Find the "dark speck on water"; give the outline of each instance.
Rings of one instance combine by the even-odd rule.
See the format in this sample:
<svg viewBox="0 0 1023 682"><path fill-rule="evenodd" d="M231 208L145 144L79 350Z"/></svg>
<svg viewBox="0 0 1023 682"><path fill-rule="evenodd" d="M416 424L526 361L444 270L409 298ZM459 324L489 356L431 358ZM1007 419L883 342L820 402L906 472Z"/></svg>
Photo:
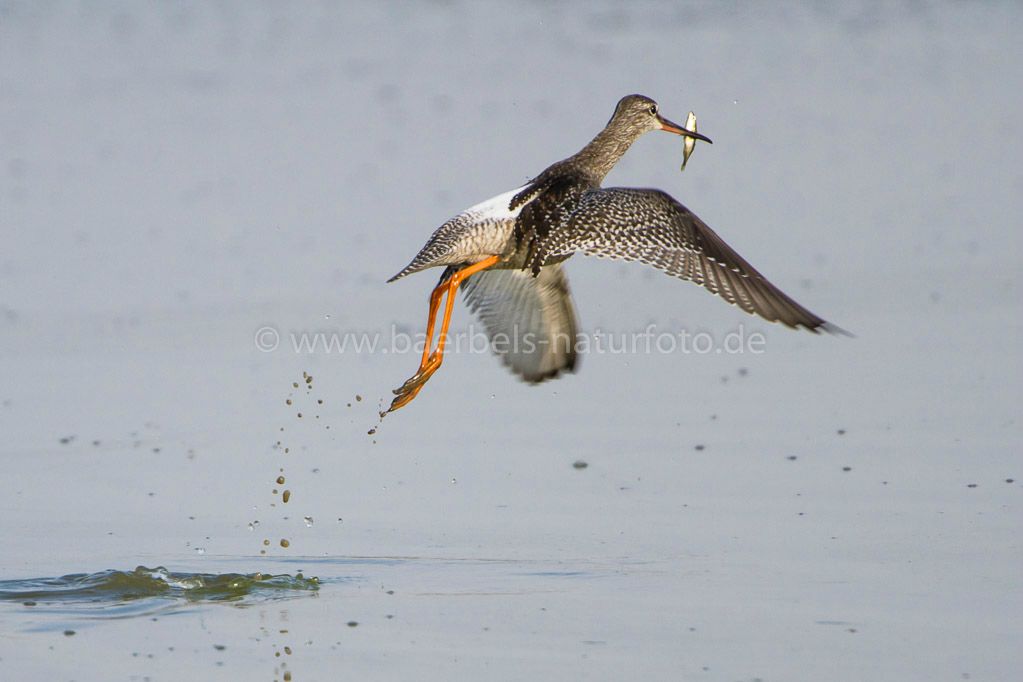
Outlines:
<svg viewBox="0 0 1023 682"><path fill-rule="evenodd" d="M357 394L355 397L355 399L357 402L361 402L362 400L362 396Z"/></svg>
<svg viewBox="0 0 1023 682"><path fill-rule="evenodd" d="M64 635L69 637L75 635L77 631L69 629L68 630L64 630L63 633Z"/></svg>
<svg viewBox="0 0 1023 682"><path fill-rule="evenodd" d="M838 435L844 435L846 432L846 430L844 429L838 429L837 432Z"/></svg>
<svg viewBox="0 0 1023 682"><path fill-rule="evenodd" d="M973 483L967 485L968 488L977 488L979 484Z"/></svg>
<svg viewBox="0 0 1023 682"><path fill-rule="evenodd" d="M376 432L376 428L372 428L367 431L368 435L374 435Z"/></svg>
<svg viewBox="0 0 1023 682"><path fill-rule="evenodd" d="M588 463L582 460L578 460L573 463L573 467L576 469L584 469L588 467Z"/></svg>
<svg viewBox="0 0 1023 682"><path fill-rule="evenodd" d="M358 624L358 622L356 621L350 621L347 623L348 627L356 627Z"/></svg>
<svg viewBox="0 0 1023 682"><path fill-rule="evenodd" d="M845 472L848 472L852 470L853 469L849 466L845 466L841 469Z"/></svg>
<svg viewBox="0 0 1023 682"><path fill-rule="evenodd" d="M693 448L697 451L703 451L705 448L706 447L702 444L698 444Z"/></svg>
<svg viewBox="0 0 1023 682"><path fill-rule="evenodd" d="M797 458L797 456L795 455L791 455L787 456L787 459L791 461L795 461Z"/></svg>
<svg viewBox="0 0 1023 682"><path fill-rule="evenodd" d="M214 644L213 646L215 650L222 651L226 649L226 645L218 644Z"/></svg>

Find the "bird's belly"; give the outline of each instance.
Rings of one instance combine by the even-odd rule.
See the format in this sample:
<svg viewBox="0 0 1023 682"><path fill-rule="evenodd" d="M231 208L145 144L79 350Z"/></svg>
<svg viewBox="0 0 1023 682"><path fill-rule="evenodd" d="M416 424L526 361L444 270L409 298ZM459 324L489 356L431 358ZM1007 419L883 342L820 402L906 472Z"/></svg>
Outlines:
<svg viewBox="0 0 1023 682"><path fill-rule="evenodd" d="M489 221L475 225L466 239L462 246L469 260L473 259L478 260L493 255L508 256L515 250L515 238L514 234L515 220Z"/></svg>

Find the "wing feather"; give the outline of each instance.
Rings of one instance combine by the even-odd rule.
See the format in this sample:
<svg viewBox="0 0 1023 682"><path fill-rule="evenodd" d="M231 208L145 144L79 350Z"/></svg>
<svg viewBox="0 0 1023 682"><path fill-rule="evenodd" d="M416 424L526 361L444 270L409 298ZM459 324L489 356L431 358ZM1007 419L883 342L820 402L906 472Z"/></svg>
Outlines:
<svg viewBox="0 0 1023 682"><path fill-rule="evenodd" d="M793 328L803 327L816 333L821 330L848 334L806 309L775 286L720 238L706 223L666 193L656 190L621 188L607 188L585 192L576 207L552 232L547 241L546 258L564 257L579 251L589 255L625 260L640 260L673 276L692 281L746 311Z"/></svg>
<svg viewBox="0 0 1023 682"><path fill-rule="evenodd" d="M487 331L493 350L510 369L527 381L537 383L555 377L563 371L573 372L578 362L576 351L577 320L567 280L560 263L544 266L536 278L527 270L500 269L483 271L467 279L461 286L468 306L480 319Z"/></svg>

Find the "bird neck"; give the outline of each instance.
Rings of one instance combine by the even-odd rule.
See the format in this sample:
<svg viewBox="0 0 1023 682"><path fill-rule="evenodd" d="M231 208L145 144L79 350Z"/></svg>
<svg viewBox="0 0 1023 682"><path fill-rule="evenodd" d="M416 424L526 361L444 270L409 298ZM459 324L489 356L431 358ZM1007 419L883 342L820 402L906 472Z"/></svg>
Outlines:
<svg viewBox="0 0 1023 682"><path fill-rule="evenodd" d="M572 157L571 161L583 169L589 174L594 175L599 184L628 150L632 143L638 138L639 134L631 134L617 125L613 119L598 135L581 150Z"/></svg>

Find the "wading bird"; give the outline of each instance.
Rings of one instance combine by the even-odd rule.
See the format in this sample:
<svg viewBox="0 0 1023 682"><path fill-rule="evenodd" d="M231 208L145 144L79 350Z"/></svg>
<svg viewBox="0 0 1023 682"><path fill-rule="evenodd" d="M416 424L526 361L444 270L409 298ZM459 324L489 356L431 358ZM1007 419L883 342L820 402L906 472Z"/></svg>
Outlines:
<svg viewBox="0 0 1023 682"><path fill-rule="evenodd" d="M655 189L601 188L602 181L636 139L648 131L661 130L710 143L710 139L662 117L655 101L639 94L622 97L606 127L579 152L547 168L527 184L469 208L440 226L413 260L388 282L431 267L446 267L430 297L425 346L419 370L396 391L389 412L409 404L441 364L457 288L462 287L468 306L480 316L496 352L510 369L529 382L540 382L575 368L576 317L562 262L575 253L646 263L673 276L691 281L748 312L793 328L844 333L787 296L750 265L698 217L666 193ZM433 350L433 335L442 298L445 302L437 345Z"/></svg>

